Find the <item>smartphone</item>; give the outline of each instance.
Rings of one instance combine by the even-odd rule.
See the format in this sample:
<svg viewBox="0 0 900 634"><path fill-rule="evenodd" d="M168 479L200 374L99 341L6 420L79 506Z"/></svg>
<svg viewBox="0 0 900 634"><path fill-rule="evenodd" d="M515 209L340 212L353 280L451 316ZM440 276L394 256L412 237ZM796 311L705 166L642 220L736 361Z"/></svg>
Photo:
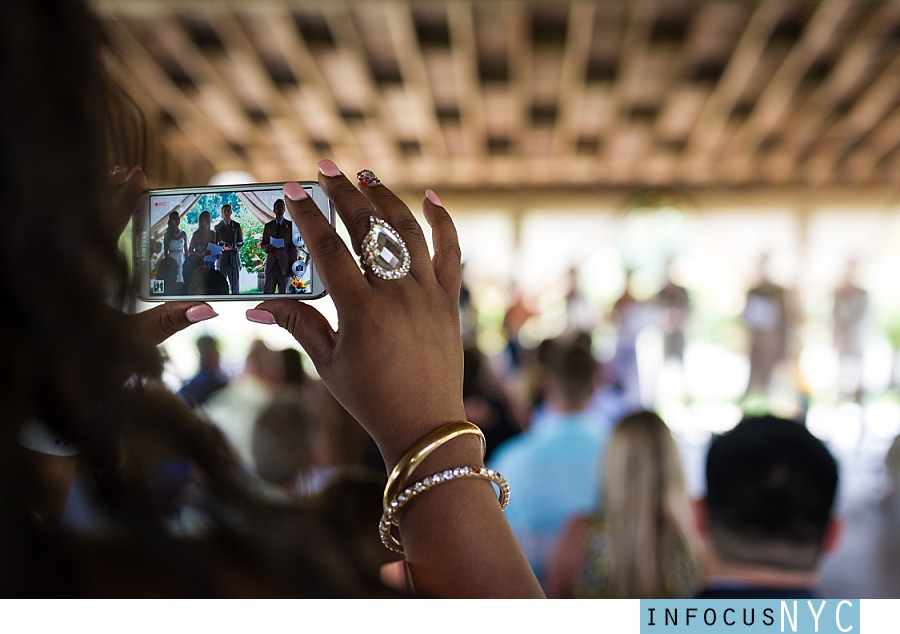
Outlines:
<svg viewBox="0 0 900 634"><path fill-rule="evenodd" d="M132 223L134 230L133 267L137 296L146 301L195 300L213 301L230 300L255 300L288 296L297 299L318 299L326 294L305 242L287 210L281 183L268 183L152 190L145 193L138 201ZM306 181L300 184L333 226L335 221L334 207L316 182Z"/></svg>

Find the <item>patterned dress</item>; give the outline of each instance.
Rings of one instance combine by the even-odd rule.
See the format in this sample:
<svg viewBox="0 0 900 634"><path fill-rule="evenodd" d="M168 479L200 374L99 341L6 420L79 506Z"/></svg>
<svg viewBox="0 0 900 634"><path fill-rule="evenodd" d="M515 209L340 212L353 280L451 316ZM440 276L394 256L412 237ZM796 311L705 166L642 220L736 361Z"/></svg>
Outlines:
<svg viewBox="0 0 900 634"><path fill-rule="evenodd" d="M612 543L605 520L601 516L592 519L587 531L584 544L585 552L582 568L577 578L573 592L574 598L613 598L611 553ZM699 564L687 546L683 544L678 548L672 549L667 554L670 559L667 563L666 596L645 598L687 598L695 596L701 589L703 584L702 572Z"/></svg>

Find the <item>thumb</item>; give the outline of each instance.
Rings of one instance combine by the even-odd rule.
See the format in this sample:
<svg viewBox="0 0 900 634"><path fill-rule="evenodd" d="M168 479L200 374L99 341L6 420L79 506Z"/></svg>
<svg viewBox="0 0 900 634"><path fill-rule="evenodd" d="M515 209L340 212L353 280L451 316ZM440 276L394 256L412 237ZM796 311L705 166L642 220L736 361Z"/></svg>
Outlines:
<svg viewBox="0 0 900 634"><path fill-rule="evenodd" d="M161 343L169 337L195 323L218 316L217 314L208 304L195 302L166 302L146 311L126 316L128 320L138 332L142 332L155 346Z"/></svg>
<svg viewBox="0 0 900 634"><path fill-rule="evenodd" d="M249 321L265 324L276 324L290 332L307 353L317 369L320 375L327 369L334 346L336 334L324 316L317 310L301 301L280 299L264 301L255 308L247 311L246 316Z"/></svg>

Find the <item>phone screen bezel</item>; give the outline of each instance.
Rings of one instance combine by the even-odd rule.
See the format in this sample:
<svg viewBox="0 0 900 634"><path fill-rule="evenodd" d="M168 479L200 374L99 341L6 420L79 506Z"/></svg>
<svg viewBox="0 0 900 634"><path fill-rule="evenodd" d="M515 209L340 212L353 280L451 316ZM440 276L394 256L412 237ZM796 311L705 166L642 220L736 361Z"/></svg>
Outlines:
<svg viewBox="0 0 900 634"><path fill-rule="evenodd" d="M233 295L189 295L185 294L171 295L152 294L150 288L151 272L150 268L151 260L150 247L151 231L151 197L161 196L231 192L242 192L283 189L283 182L232 185L223 185L157 189L144 192L138 201L133 214L133 255L132 259L134 290L140 300L150 302L187 301L260 301L267 299L296 299L307 301L324 297L327 293L319 277L316 264L312 258L308 261L311 272L310 294L275 294L253 293ZM297 181L304 188L332 226L335 226L336 218L334 207L316 181Z"/></svg>

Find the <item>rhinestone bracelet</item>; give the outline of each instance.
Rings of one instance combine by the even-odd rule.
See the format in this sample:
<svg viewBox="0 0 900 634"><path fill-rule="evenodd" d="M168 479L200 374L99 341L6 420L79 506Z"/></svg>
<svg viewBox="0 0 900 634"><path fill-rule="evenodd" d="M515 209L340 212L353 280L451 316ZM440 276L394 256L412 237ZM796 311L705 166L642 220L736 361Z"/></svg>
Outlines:
<svg viewBox="0 0 900 634"><path fill-rule="evenodd" d="M383 509L387 510L391 501L397 497L402 487L422 461L435 450L442 445L462 435L473 434L479 437L481 448L481 454L483 459L486 448L486 442L483 434L479 427L468 421L460 421L447 424L433 430L417 441L397 463L389 476L383 495Z"/></svg>
<svg viewBox="0 0 900 634"><path fill-rule="evenodd" d="M501 509L505 510L508 504L510 495L510 488L506 479L495 470L484 467L470 467L466 466L444 471L425 478L402 491L390 502L384 512L379 525L379 531L382 542L386 548L399 554L405 554L401 541L391 533L394 526L399 527L399 515L403 508L415 497L437 485L451 480L463 478L474 478L488 480L497 485L500 491L499 498Z"/></svg>

